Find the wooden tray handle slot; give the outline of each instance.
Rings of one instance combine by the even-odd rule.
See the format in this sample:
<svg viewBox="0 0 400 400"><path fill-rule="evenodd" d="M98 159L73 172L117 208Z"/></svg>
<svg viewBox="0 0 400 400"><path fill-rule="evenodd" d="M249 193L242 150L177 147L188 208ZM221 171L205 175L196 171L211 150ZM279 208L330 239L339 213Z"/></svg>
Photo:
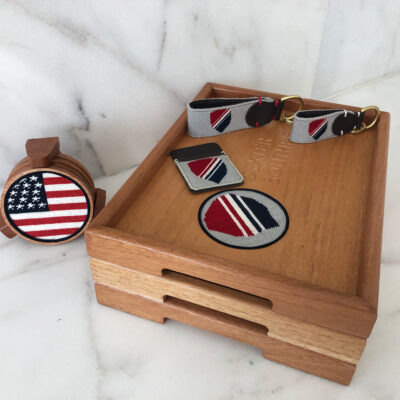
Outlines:
<svg viewBox="0 0 400 400"><path fill-rule="evenodd" d="M274 312L270 301L253 295L168 270L163 270L163 276L159 277L147 274L112 264L108 264L92 258L91 263L93 279L97 282L119 288L128 292L151 299L161 304L170 297L215 310L268 328L268 337L297 346L343 361L355 364L359 361L366 342L363 339L291 318Z"/></svg>
<svg viewBox="0 0 400 400"><path fill-rule="evenodd" d="M268 328L268 336L275 339L345 361L355 364L359 361L365 345L365 340L321 327L283 316L272 311L272 302L266 299L199 279L167 270L163 270L163 279L170 284L166 289L164 299L169 296L175 297L181 300L187 301L228 314L237 318L245 320Z"/></svg>
<svg viewBox="0 0 400 400"><path fill-rule="evenodd" d="M215 320L217 320L221 323L228 325L226 326L232 325L241 329L249 334L254 335L268 336L268 328L262 325L248 321L244 319L240 318L205 307L170 296L166 296L163 303L177 310L192 314L197 316L201 315L201 316ZM165 318L177 320L178 315L176 316L166 313ZM193 325L193 320L189 322Z"/></svg>
<svg viewBox="0 0 400 400"><path fill-rule="evenodd" d="M26 150L29 161L32 168L39 168L48 167L56 156L60 153L60 145L58 137L48 137L50 138L28 139L26 143Z"/></svg>
<svg viewBox="0 0 400 400"><path fill-rule="evenodd" d="M245 306L255 306L261 310L272 310L273 306L273 302L271 300L250 294L242 291L206 281L199 278L194 278L184 274L175 272L171 270L163 269L161 275L169 281L179 285L184 285L193 292L204 293L209 293L213 296L221 296L221 300L230 299L235 303Z"/></svg>

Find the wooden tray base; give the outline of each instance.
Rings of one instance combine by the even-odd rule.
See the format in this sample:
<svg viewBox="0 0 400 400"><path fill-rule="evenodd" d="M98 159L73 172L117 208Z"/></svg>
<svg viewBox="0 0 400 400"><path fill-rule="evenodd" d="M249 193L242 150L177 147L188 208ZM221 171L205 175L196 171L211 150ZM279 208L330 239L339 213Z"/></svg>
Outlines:
<svg viewBox="0 0 400 400"><path fill-rule="evenodd" d="M166 318L178 321L250 344L259 348L263 351L264 357L280 363L345 385L349 384L356 369L356 365L330 357L268 337L266 328L257 324L213 310L184 301L169 297L161 303L108 286L95 283L96 296L99 303L126 312L163 324Z"/></svg>
<svg viewBox="0 0 400 400"><path fill-rule="evenodd" d="M273 310L281 315L352 335L367 338L372 330L377 314L381 241L390 114L382 112L378 123L361 135L349 135L312 144L298 144L289 141L290 125L275 121L261 127L229 133L210 138L194 138L187 135L187 113L184 112L98 216L85 235L89 254L96 259L161 277L166 269L208 281L257 296L271 302ZM191 194L170 156L170 150L214 141L220 145L244 177L244 187L267 193L282 203L289 214L290 228L284 237L272 246L251 250L236 249L221 245L204 234L197 220L197 213L201 203L214 192ZM205 85L196 98L267 96L281 98L277 94L210 83ZM304 109L345 108L356 112L360 108L306 99ZM285 111L295 110L297 105L289 100L285 106ZM372 116L366 115L367 123Z"/></svg>
<svg viewBox="0 0 400 400"><path fill-rule="evenodd" d="M101 261L92 258L90 262L94 281L117 288L133 294L143 296L158 302L163 302L167 296L182 300L233 316L265 327L268 331L268 336L275 339L353 364L357 364L365 346L365 339L336 331L277 314L272 309L272 305L269 301L262 298L181 274L170 271L166 272L162 277L155 276Z"/></svg>

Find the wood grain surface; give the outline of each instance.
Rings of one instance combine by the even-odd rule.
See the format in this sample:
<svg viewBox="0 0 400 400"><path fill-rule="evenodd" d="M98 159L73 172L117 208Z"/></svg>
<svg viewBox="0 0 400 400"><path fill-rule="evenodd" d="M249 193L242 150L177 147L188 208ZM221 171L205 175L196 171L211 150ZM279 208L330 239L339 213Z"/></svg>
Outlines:
<svg viewBox="0 0 400 400"><path fill-rule="evenodd" d="M277 362L342 384L349 384L356 369L356 365L333 358L271 338L267 334L267 330L262 326L213 310L184 301L169 297L162 304L143 297L134 295L113 287L96 283L95 287L98 303L163 324L166 318L178 321L256 346L263 351L264 357Z"/></svg>
<svg viewBox="0 0 400 400"><path fill-rule="evenodd" d="M272 122L266 126L229 133L213 138L193 138L185 135L176 147L184 147L214 141L221 146L244 177L245 181L242 187L259 190L272 196L282 203L289 213L290 227L285 236L272 246L251 250L236 249L219 244L204 234L197 220L197 212L203 201L215 191L192 195L170 157L166 159L159 170L154 173L151 183L145 187L115 227L120 230L153 239L171 246L209 254L293 278L343 293L353 295L357 293L367 207L370 170L368 162L372 159L377 135L374 129L360 136L351 135L307 145L289 143L290 125L279 122Z"/></svg>
<svg viewBox="0 0 400 400"><path fill-rule="evenodd" d="M271 304L268 300L184 275L169 271L162 277L158 277L100 261L95 259L91 259L92 276L95 282L119 288L130 293L150 298L162 302L167 295L228 314L266 327L270 337L332 357L357 365L365 346L365 339L325 328L281 315L274 312Z"/></svg>
<svg viewBox="0 0 400 400"><path fill-rule="evenodd" d="M384 112L376 126L360 135L349 135L312 144L296 144L289 141L291 126L276 120L262 127L233 132L211 138L193 138L187 135L186 112L184 112L164 137L96 219L86 235L89 254L96 258L159 275L164 268L192 275L270 299L276 312L367 338L375 321L378 295L381 241L389 123L389 114ZM252 250L235 249L221 245L204 234L197 221L197 212L202 201L214 192L194 194L190 192L169 155L171 149L199 144L216 141L228 155L244 177L244 188L256 189L271 195L283 204L289 214L290 224L288 232L280 241L269 247ZM195 98L216 97L242 97L258 95L269 95L278 99L281 95L208 83ZM305 99L305 109L344 107L336 104ZM174 264L174 259L186 259L182 265ZM285 108L292 109L297 105L289 102ZM290 297L295 287L297 299ZM147 260L139 265L134 259ZM346 106L350 111L358 108ZM120 251L122 244L126 251ZM201 268L194 268L201 262Z"/></svg>
<svg viewBox="0 0 400 400"><path fill-rule="evenodd" d="M60 143L58 137L47 137L49 138L44 138L28 139L26 143L26 151L31 167L32 168L36 168L45 167L49 166L52 161L60 152Z"/></svg>

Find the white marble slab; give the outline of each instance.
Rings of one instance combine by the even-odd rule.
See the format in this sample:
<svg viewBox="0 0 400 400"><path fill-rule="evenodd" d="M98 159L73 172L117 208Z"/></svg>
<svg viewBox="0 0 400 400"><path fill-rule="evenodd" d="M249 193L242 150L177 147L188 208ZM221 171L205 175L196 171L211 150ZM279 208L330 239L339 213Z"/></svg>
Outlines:
<svg viewBox="0 0 400 400"><path fill-rule="evenodd" d="M258 400L319 399L336 400L396 399L400 396L398 359L400 354L399 334L400 274L400 262L384 263L382 267L379 317L350 387L345 387L264 359L260 349L173 321L161 325L102 306L96 303L88 259L83 238L64 245L49 247L35 245L19 239L9 240L0 236L0 398L39 400L46 399L71 400L76 399L95 400L102 399L203 400L207 399ZM106 188L110 195L123 183L131 171L127 171L114 177L98 180L97 185Z"/></svg>
<svg viewBox="0 0 400 400"><path fill-rule="evenodd" d="M64 151L84 161L95 175L109 174L138 163L161 136L206 79L282 92L296 88L304 96L311 90L313 75L307 68L316 66L315 47L319 45L326 2L282 1L272 16L268 14L272 2L248 2L247 13L235 2L199 2L109 2L52 2L0 2L0 107L2 118L0 160L1 180L22 155L26 137L60 135ZM398 244L398 227L400 223L400 163L399 159L400 141L396 133L400 126L398 91L400 74L336 97L330 100L360 106L375 104L392 113L392 132L390 142L380 295L379 317L350 387L345 387L263 359L260 351L253 347L172 321L163 326L101 306L96 303L85 244L82 238L65 245L46 247L29 243L17 238L9 240L0 235L0 399L88 399L234 399L276 400L299 399L355 400L400 398L399 364L400 350L400 248ZM110 197L132 172L128 170L115 176L99 179L97 185L106 188ZM268 69L270 62L279 53L282 63L275 70ZM310 63L301 64L304 52L310 56ZM289 13L286 23L277 16ZM304 81L297 76L305 67ZM238 34L244 25L246 34ZM220 67L232 66L228 72ZM289 47L282 51L284 41ZM144 41L142 31L148 32Z"/></svg>
<svg viewBox="0 0 400 400"><path fill-rule="evenodd" d="M321 45L312 94L313 98L320 99L340 92L400 70L400 32L399 28L400 16L400 9L398 0L377 1L373 0L330 0Z"/></svg>
<svg viewBox="0 0 400 400"><path fill-rule="evenodd" d="M0 108L1 112L0 185L4 183L5 177L16 162L24 156L24 143L30 137L60 136L63 151L84 163L95 176L110 174L138 164L161 137L184 109L186 104L208 80L287 93L310 95L316 66L327 5L327 0L313 0L305 2L294 0L255 0L243 2L219 1L116 1L56 1L44 0L39 2L31 1L3 1L0 5Z"/></svg>

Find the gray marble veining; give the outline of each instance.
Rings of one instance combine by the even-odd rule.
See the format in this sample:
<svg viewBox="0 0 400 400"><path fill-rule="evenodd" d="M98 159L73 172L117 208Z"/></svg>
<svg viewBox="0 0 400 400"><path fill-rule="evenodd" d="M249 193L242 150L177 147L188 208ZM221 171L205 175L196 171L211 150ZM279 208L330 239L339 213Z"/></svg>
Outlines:
<svg viewBox="0 0 400 400"><path fill-rule="evenodd" d="M263 359L259 349L172 321L163 326L98 305L94 295L88 259L83 238L61 246L43 247L16 238L9 240L0 235L0 399L185 399L275 399L341 400L396 399L400 397L398 373L400 317L400 248L397 240L400 223L400 159L396 152L400 150L398 100L399 75L332 97L336 93L399 69L398 12L397 2L344 1L327 1L273 0L229 1L162 0L146 1L67 1L0 0L0 111L1 117L0 186L16 162L24 156L24 144L28 137L61 136L62 152L77 157L97 177L118 174L98 179L97 186L107 188L109 199L133 170L126 169L139 164L205 82L212 81L285 93L297 93L304 96L331 97L331 101L360 106L375 104L392 113L392 118L384 231L379 317L350 387L344 387ZM362 29L353 32L350 28L362 24ZM344 25L351 33L343 37Z"/></svg>

